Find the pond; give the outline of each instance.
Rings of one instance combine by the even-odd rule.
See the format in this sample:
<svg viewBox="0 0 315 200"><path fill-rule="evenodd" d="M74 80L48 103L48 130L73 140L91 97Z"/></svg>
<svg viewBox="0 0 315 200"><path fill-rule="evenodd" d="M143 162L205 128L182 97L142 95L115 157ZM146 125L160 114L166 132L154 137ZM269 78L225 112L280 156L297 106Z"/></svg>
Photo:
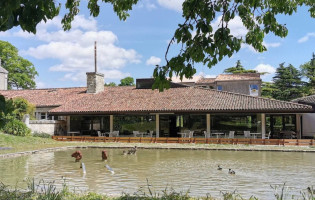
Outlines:
<svg viewBox="0 0 315 200"><path fill-rule="evenodd" d="M298 195L308 187L315 185L315 157L313 153L293 152L269 152L235 151L197 150L160 150L138 149L136 155L122 155L123 149L106 149L108 154L108 161L104 162L101 158L101 149L80 149L86 169L85 175L80 168L80 164L75 162L71 155L75 150L50 152L14 158L0 159L0 181L7 185L18 185L26 188L25 178L32 178L36 180L55 181L56 186L62 186L64 176L66 182L71 188L75 187L75 191L90 191L115 195L126 193L132 194L142 187L147 189L147 180L154 191L160 192L166 188L172 188L178 192L185 192L189 190L191 196L205 196L209 194L215 197L220 197L220 192L235 191L248 199L252 195L264 199L274 199L274 191L271 186L286 184L292 194ZM233 169L237 174L233 175L227 173L229 168ZM110 172L104 165L110 166L115 173ZM217 170L217 165L221 165L222 171Z"/></svg>

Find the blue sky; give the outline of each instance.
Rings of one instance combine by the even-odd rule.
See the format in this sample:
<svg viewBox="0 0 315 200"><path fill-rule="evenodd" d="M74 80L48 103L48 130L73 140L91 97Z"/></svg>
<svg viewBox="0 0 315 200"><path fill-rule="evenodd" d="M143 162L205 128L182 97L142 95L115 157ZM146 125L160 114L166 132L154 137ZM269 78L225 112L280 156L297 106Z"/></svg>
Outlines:
<svg viewBox="0 0 315 200"><path fill-rule="evenodd" d="M153 69L156 64L165 64L164 56L169 41L172 37L178 24L183 22L181 15L181 0L142 0L130 13L130 17L125 21L120 21L113 11L111 5L102 4L100 16L92 19L86 7L86 1L81 1L81 13L75 20L70 31L64 32L61 27L60 23L62 15L49 22L40 24L36 35L24 32L18 27L6 32L0 32L0 40L8 41L18 48L21 55L32 62L40 75L36 78L37 88L85 86L86 82L85 72L94 71L94 40L98 43L98 70L105 74L105 82L115 82L119 84L119 80L127 76L131 76L135 78L147 78L152 76ZM267 35L264 42L269 51L258 53L248 46L244 45L241 50L230 58L225 58L218 64L210 69L205 66L197 65L196 80L202 75L206 77L212 77L221 73L227 68L235 65L236 61L240 60L244 67L248 69L253 69L271 73L262 77L264 81L270 81L278 65L283 62L293 65L298 68L302 64L310 60L315 49L315 19L311 18L306 8L299 8L298 12L290 16L278 16L279 21L286 24L290 32L286 38L276 37L272 34ZM237 17L230 24L232 33L242 36L247 32ZM174 55L177 51L175 46L170 53Z"/></svg>

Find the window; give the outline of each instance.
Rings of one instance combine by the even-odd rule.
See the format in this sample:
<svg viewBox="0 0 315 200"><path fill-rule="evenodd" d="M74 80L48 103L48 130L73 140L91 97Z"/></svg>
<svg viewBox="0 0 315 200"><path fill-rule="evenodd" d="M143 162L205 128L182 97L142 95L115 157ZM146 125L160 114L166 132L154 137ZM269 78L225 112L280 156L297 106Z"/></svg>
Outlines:
<svg viewBox="0 0 315 200"><path fill-rule="evenodd" d="M217 87L217 91L222 91L222 85L218 85Z"/></svg>
<svg viewBox="0 0 315 200"><path fill-rule="evenodd" d="M40 113L40 119L43 119L41 120L46 119L46 113Z"/></svg>
<svg viewBox="0 0 315 200"><path fill-rule="evenodd" d="M258 96L258 85L254 84L255 85L250 85L250 88L249 89L251 90L249 91L251 96Z"/></svg>

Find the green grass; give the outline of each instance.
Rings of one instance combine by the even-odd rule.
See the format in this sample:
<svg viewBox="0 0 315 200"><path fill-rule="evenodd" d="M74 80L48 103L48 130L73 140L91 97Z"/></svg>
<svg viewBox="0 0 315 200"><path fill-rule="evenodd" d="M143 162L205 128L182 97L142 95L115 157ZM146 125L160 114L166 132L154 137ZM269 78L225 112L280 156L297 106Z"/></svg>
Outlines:
<svg viewBox="0 0 315 200"><path fill-rule="evenodd" d="M159 193L153 192L148 184L148 192L144 192L140 189L139 191L134 194L130 195L125 193L120 196L112 197L95 193L81 193L71 192L68 186L64 182L62 189L57 190L54 182L45 182L44 180L40 180L37 184L33 179L28 181L28 189L22 191L18 189L14 188L13 189L5 185L0 182L0 200L16 200L20 199L29 200L245 200L248 198L245 198L235 192L221 192L221 197L215 198L210 196L202 197L193 197L189 196L189 191L183 192L177 192L173 189L169 189L167 188ZM312 188L306 192L302 191L300 192L301 196L299 197L289 195L289 191L286 190L285 184L270 188L274 190L274 200L315 200L315 196ZM252 196L247 200L260 200L256 197Z"/></svg>

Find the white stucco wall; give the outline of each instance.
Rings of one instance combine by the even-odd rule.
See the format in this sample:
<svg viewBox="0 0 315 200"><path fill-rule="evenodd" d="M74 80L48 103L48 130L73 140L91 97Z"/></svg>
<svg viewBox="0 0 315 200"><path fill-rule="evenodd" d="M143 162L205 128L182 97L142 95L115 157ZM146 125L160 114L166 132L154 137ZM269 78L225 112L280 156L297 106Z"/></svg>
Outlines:
<svg viewBox="0 0 315 200"><path fill-rule="evenodd" d="M66 123L65 121L57 120L30 120L29 125L29 127L32 131L32 133L46 133L51 135L60 134L65 134L66 130Z"/></svg>
<svg viewBox="0 0 315 200"><path fill-rule="evenodd" d="M307 113L302 115L303 131L303 136L309 136L313 137L315 134L315 113Z"/></svg>

